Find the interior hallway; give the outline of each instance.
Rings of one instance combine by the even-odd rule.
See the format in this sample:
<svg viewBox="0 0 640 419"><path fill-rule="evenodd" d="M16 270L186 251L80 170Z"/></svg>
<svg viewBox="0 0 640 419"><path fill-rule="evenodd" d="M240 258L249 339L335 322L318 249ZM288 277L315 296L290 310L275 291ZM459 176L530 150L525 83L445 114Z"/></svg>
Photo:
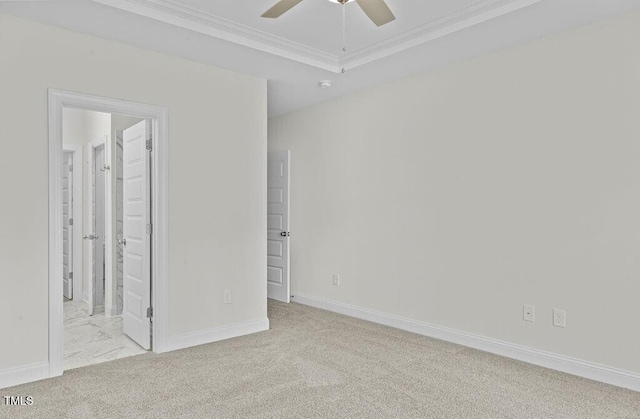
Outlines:
<svg viewBox="0 0 640 419"><path fill-rule="evenodd" d="M122 317L106 317L104 312L89 316L87 305L83 300L78 302L65 299L63 307L64 311L64 369L66 370L142 354L147 352L123 333Z"/></svg>
<svg viewBox="0 0 640 419"><path fill-rule="evenodd" d="M126 418L144 417L163 418L241 417L246 418L461 418L628 419L640 417L640 393L619 388L383 326L292 303L288 305L269 301L269 314L271 327L269 331L158 355L153 353L67 371L64 376L11 388L11 394L33 395L35 404L27 408L0 406L0 417L6 417L9 410L12 418L61 417Z"/></svg>

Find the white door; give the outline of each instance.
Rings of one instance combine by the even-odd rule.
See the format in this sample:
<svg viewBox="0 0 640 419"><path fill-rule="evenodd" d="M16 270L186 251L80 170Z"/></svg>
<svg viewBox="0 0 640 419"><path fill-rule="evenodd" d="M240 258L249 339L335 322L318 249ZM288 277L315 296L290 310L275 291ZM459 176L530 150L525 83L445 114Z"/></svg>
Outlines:
<svg viewBox="0 0 640 419"><path fill-rule="evenodd" d="M73 168L73 153L69 152L63 152L63 177L62 181L63 199L63 296L68 299L73 299L73 176L72 172Z"/></svg>
<svg viewBox="0 0 640 419"><path fill-rule="evenodd" d="M267 224L267 292L268 298L286 302L290 302L289 259L289 204L290 192L289 171L290 151L282 152L268 152L268 159Z"/></svg>
<svg viewBox="0 0 640 419"><path fill-rule="evenodd" d="M147 121L143 121L123 131L123 245L124 249L123 274L123 315L124 333L145 349L150 349L151 321L146 310L151 307L150 236L151 231L150 218L150 178L149 174L150 162L150 154L146 149L146 141L150 133L150 127Z"/></svg>

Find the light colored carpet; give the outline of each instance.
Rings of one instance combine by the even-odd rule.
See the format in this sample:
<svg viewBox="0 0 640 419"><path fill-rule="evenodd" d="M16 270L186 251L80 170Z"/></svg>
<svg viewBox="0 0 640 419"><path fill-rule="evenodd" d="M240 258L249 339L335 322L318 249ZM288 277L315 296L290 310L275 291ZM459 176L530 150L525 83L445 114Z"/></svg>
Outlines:
<svg viewBox="0 0 640 419"><path fill-rule="evenodd" d="M68 371L61 377L2 390L0 395L34 396L34 406L17 407L0 406L0 417L7 418L428 418L607 419L640 418L640 394L398 330L295 304L288 305L269 302L270 331L161 355L151 353Z"/></svg>

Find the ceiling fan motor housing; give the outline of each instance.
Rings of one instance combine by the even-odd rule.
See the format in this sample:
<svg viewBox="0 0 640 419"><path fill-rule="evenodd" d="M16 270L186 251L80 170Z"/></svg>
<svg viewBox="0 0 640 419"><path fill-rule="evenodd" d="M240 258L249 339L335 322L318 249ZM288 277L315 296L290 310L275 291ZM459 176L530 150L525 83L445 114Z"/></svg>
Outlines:
<svg viewBox="0 0 640 419"><path fill-rule="evenodd" d="M395 17L384 0L355 0L364 12L373 22L377 26L382 26L396 19ZM304 0L279 0L276 4L260 16L266 18L277 18L302 2ZM346 4L354 0L329 0L332 2L342 4Z"/></svg>

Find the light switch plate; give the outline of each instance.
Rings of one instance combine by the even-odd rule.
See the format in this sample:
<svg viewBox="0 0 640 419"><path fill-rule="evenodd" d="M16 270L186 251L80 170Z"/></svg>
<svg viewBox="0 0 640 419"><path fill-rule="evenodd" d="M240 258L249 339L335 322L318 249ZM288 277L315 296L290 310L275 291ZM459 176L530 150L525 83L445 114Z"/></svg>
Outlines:
<svg viewBox="0 0 640 419"><path fill-rule="evenodd" d="M534 322L535 320L535 309L533 305L529 305L525 304L523 307L523 320L530 322Z"/></svg>

